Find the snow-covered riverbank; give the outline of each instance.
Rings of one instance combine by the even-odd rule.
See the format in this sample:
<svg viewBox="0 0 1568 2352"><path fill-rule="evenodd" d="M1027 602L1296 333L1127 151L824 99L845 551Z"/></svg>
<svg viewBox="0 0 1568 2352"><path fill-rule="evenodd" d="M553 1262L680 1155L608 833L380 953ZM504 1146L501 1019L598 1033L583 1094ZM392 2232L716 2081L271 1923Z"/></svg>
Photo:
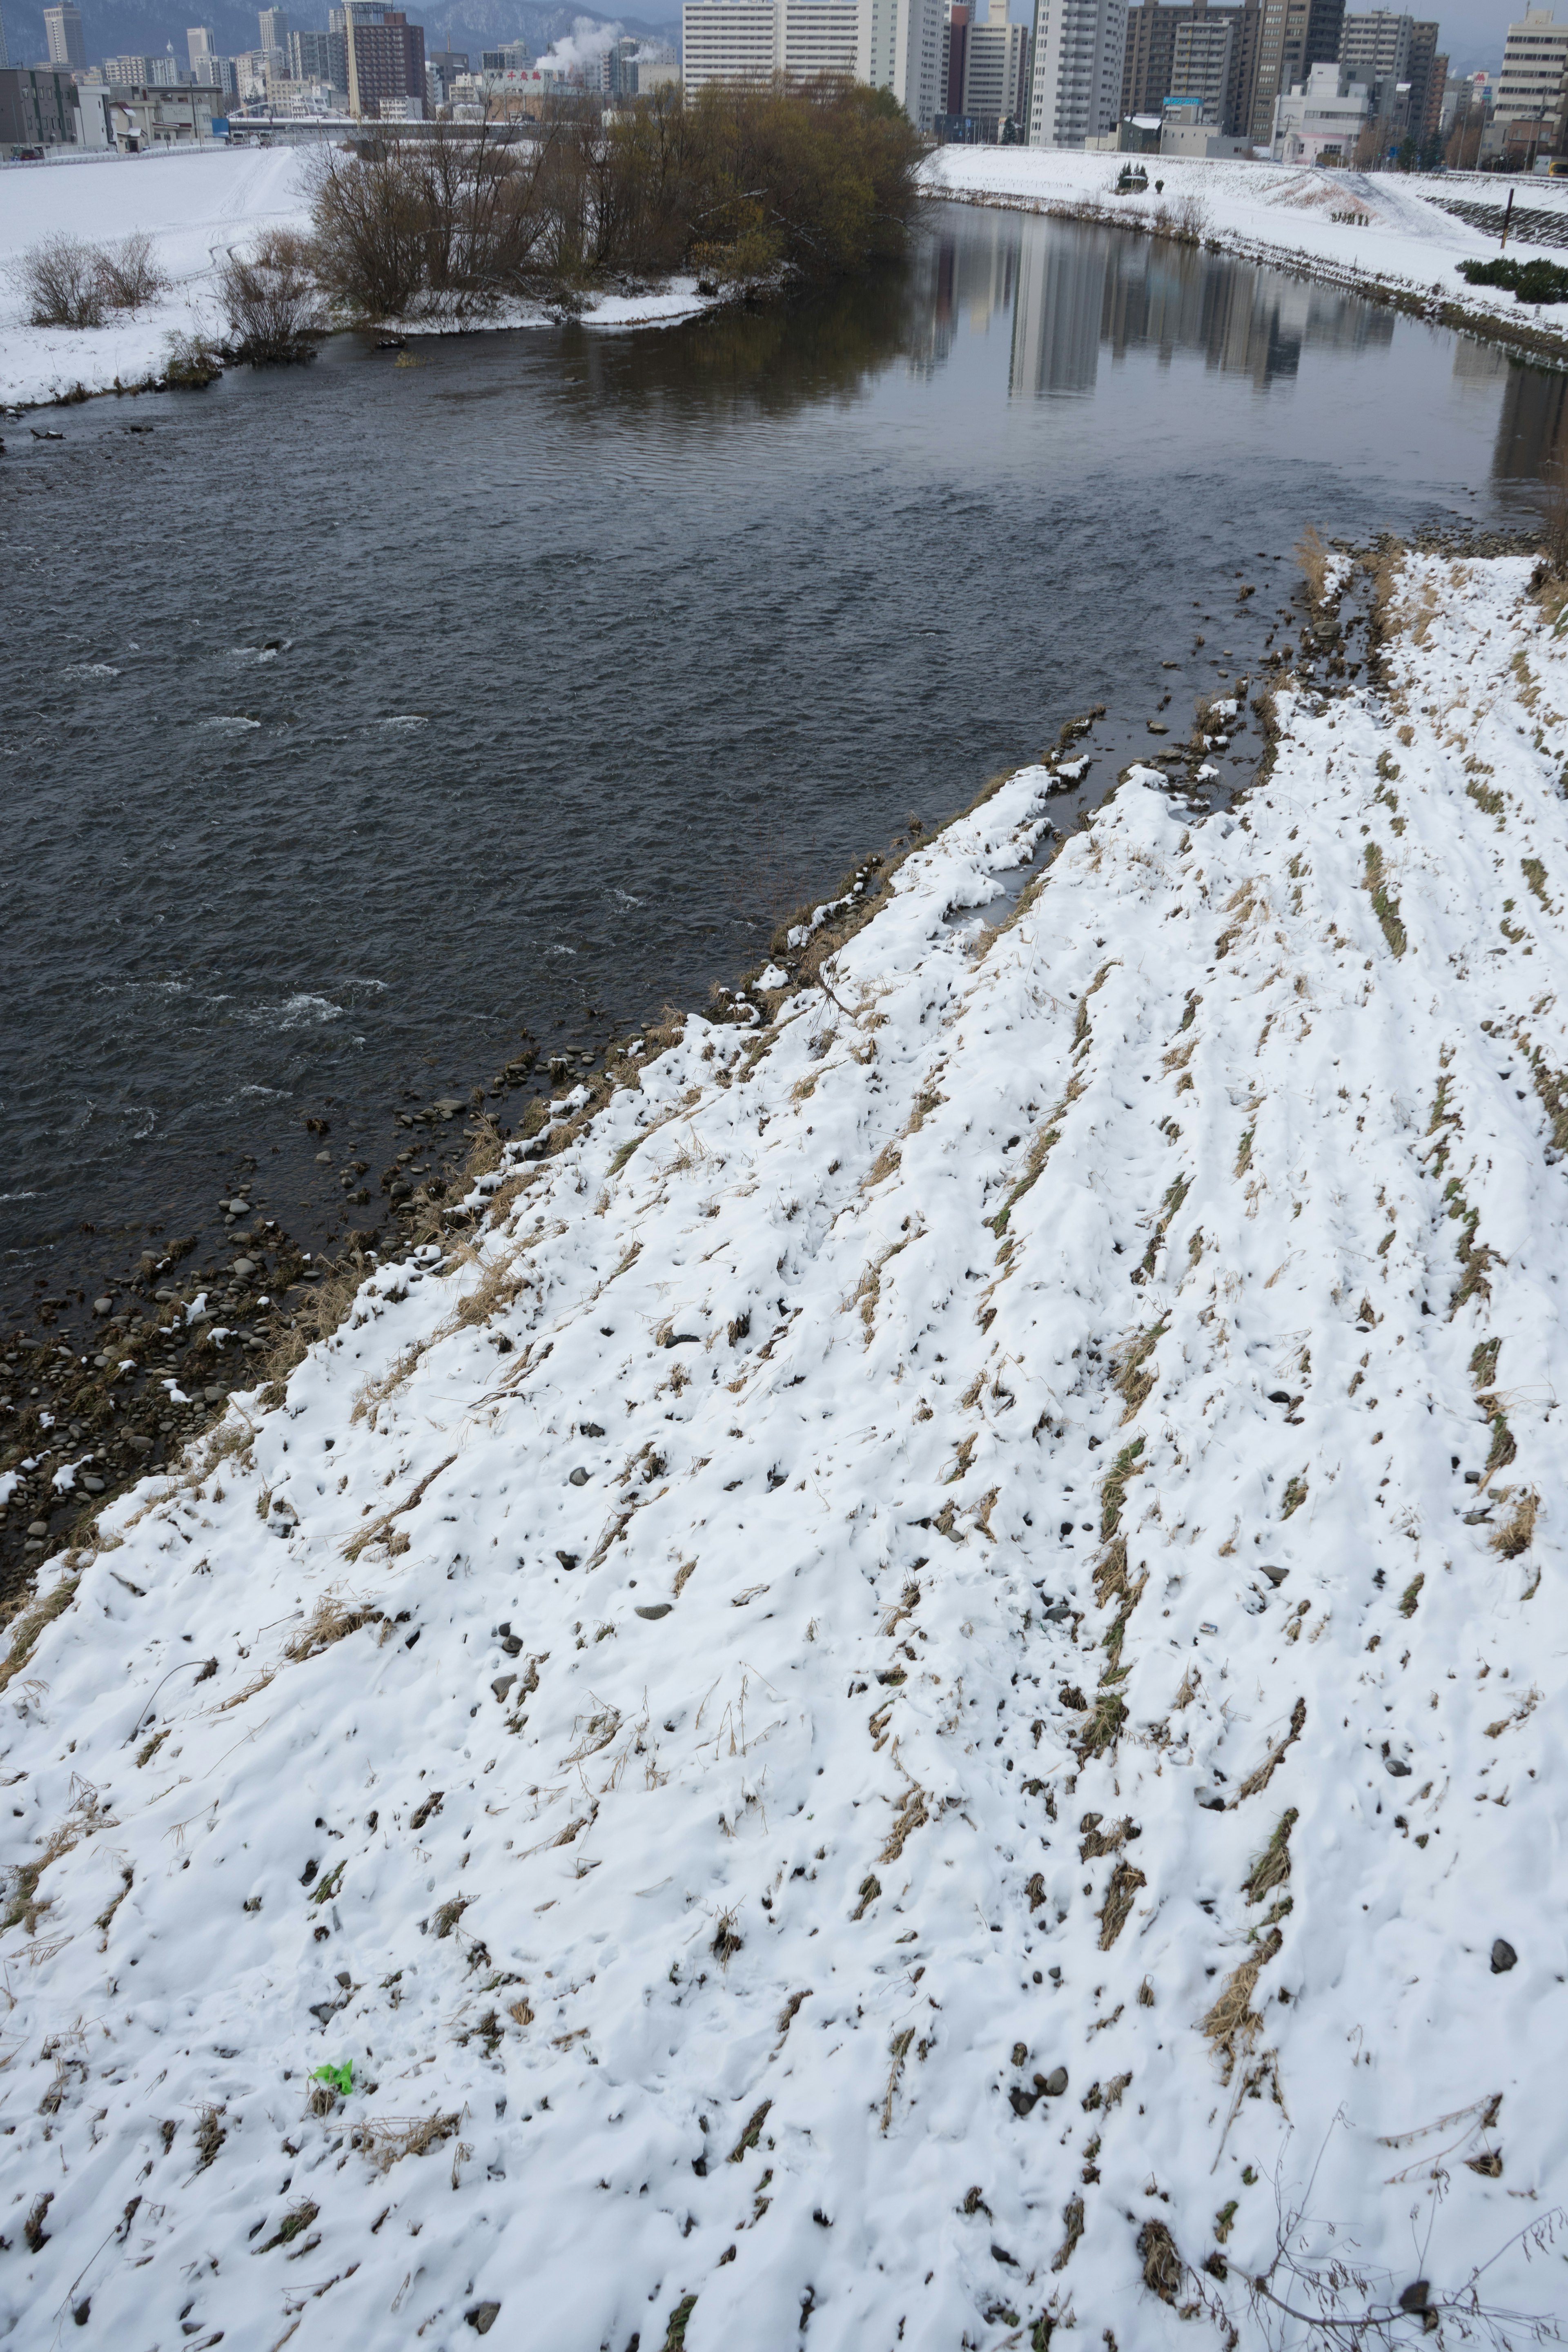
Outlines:
<svg viewBox="0 0 1568 2352"><path fill-rule="evenodd" d="M1434 2304L1504 2248L1481 2299L1531 2313L1568 2309L1560 2253L1524 2259L1564 2179L1563 1475L1559 1431L1568 1135L1568 653L1520 561L1407 562L1384 697L1284 692L1276 763L1243 812L1196 824L1142 771L1048 864L1048 773L1029 768L900 867L876 916L753 1030L700 1020L552 1157L514 1162L474 1257L383 1267L273 1409L236 1407L198 1461L105 1511L100 1548L16 1636L0 1708L8 1817L0 2326L38 2342L76 2314L92 2343L461 2347L475 2329L538 2352L1026 2344L1186 2344L1177 2315L1206 2297L1252 2348L1276 2340L1245 2290L1304 2205L1271 2290L1300 2309L1343 2259L1353 2310L1428 2280Z"/></svg>
<svg viewBox="0 0 1568 2352"><path fill-rule="evenodd" d="M1150 187L1141 195L1113 193L1125 157L1080 152L950 146L936 150L923 168L931 194L1020 210L1076 215L1082 208L1101 209L1123 226L1144 224L1160 215L1233 257L1295 270L1435 314L1441 305L1445 324L1470 324L1485 333L1525 338L1568 352L1568 304L1522 305L1506 289L1469 286L1457 273L1458 261L1497 257L1499 239L1442 208L1437 196L1500 209L1512 184L1521 206L1561 215L1568 202L1568 189L1542 179L1510 184L1467 173L1429 180L1243 162L1145 158ZM1533 247L1518 230L1510 239L1509 253L1560 258L1559 248Z"/></svg>
<svg viewBox="0 0 1568 2352"><path fill-rule="evenodd" d="M0 174L0 404L38 404L58 399L79 384L90 394L142 385L163 370L170 333L199 332L222 341L226 332L216 298L216 277L231 247L244 247L267 229L309 227L306 177L314 151L304 147L105 158L72 168L40 166ZM11 276L22 255L43 239L61 233L92 243L112 242L138 230L149 236L170 289L154 301L93 330L40 329L28 322L26 301ZM586 325L616 328L666 324L708 307L692 280L679 280L643 298L603 297L583 315ZM468 325L518 326L552 322L546 310L518 302ZM444 331L438 322L409 323L404 331Z"/></svg>

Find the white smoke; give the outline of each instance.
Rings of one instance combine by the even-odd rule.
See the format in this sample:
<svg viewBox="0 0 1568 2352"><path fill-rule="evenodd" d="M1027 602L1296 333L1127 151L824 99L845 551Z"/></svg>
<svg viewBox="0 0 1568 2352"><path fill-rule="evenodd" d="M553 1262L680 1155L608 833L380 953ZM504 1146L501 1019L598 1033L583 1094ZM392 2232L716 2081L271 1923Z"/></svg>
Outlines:
<svg viewBox="0 0 1568 2352"><path fill-rule="evenodd" d="M596 75L600 60L621 35L620 22L604 26L584 16L575 18L572 33L559 37L538 61L539 70L568 77L578 71L591 78Z"/></svg>

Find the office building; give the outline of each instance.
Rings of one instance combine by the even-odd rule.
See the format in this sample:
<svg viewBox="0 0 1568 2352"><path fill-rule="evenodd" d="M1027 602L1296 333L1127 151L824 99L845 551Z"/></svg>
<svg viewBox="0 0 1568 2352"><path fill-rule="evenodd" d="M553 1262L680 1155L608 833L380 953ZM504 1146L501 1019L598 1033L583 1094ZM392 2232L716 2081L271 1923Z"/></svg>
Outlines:
<svg viewBox="0 0 1568 2352"><path fill-rule="evenodd" d="M201 144L212 141L213 100L205 88L173 89L161 86L116 85L110 88L85 86L80 89L82 142L86 146L132 153Z"/></svg>
<svg viewBox="0 0 1568 2352"><path fill-rule="evenodd" d="M919 128L928 130L940 105L941 0L684 0L682 85L689 99L710 83L763 86L779 74L796 80L836 75L890 89Z"/></svg>
<svg viewBox="0 0 1568 2352"><path fill-rule="evenodd" d="M9 64L3 15L0 15L0 72L8 69Z"/></svg>
<svg viewBox="0 0 1568 2352"><path fill-rule="evenodd" d="M1087 140L1113 131L1119 119L1128 12L1123 0L1036 0L1027 142L1033 147L1081 148Z"/></svg>
<svg viewBox="0 0 1568 2352"><path fill-rule="evenodd" d="M404 11L376 8L374 21L351 0L352 19L346 34L349 110L353 116L387 120L422 120L426 107L423 27L410 25Z"/></svg>
<svg viewBox="0 0 1568 2352"><path fill-rule="evenodd" d="M1359 143L1374 113L1374 89L1353 70L1334 61L1312 64L1302 81L1277 99L1271 151L1276 161L1310 164L1326 163L1350 166L1354 163Z"/></svg>
<svg viewBox="0 0 1568 2352"><path fill-rule="evenodd" d="M265 50L288 51L289 26L288 12L281 7L269 6L258 11L259 34L258 46Z"/></svg>
<svg viewBox="0 0 1568 2352"><path fill-rule="evenodd" d="M1297 86L1305 83L1313 65L1337 62L1343 12L1342 0L1263 0L1258 39L1258 62L1252 83L1250 122L1242 128L1256 147L1270 150L1274 138L1274 111L1277 101Z"/></svg>
<svg viewBox="0 0 1568 2352"><path fill-rule="evenodd" d="M80 135L78 93L69 73L60 67L42 66L35 68L0 66L0 148L54 146L75 143Z"/></svg>
<svg viewBox="0 0 1568 2352"><path fill-rule="evenodd" d="M197 76L197 69L202 60L218 55L216 33L211 26L188 27L186 33L188 61L193 76Z"/></svg>
<svg viewBox="0 0 1568 2352"><path fill-rule="evenodd" d="M44 8L44 16L49 65L69 71L86 71L87 57L80 12L72 0L56 0L56 4Z"/></svg>
<svg viewBox="0 0 1568 2352"><path fill-rule="evenodd" d="M1493 110L1493 121L1503 127L1506 141L1510 126L1516 124L1556 125L1562 114L1565 69L1568 66L1568 24L1557 24L1551 10L1529 11L1521 21L1509 25ZM1550 137L1539 143L1555 143Z"/></svg>

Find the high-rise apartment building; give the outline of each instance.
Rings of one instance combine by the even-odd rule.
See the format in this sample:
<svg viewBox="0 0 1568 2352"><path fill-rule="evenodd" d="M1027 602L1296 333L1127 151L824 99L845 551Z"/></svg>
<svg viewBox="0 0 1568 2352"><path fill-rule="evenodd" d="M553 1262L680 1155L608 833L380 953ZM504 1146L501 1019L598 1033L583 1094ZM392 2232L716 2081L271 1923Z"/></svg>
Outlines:
<svg viewBox="0 0 1568 2352"><path fill-rule="evenodd" d="M1172 80L1169 96L1198 106L1198 121L1223 128L1232 81L1232 61L1236 37L1235 16L1240 11L1205 8L1183 12L1185 21L1177 27L1173 48Z"/></svg>
<svg viewBox="0 0 1568 2352"><path fill-rule="evenodd" d="M80 12L72 0L56 0L56 5L46 6L44 16L49 65L70 71L86 71L87 57Z"/></svg>
<svg viewBox="0 0 1568 2352"><path fill-rule="evenodd" d="M287 45L289 71L292 79L310 84L323 84L347 91L347 43L343 34L295 28L289 32Z"/></svg>
<svg viewBox="0 0 1568 2352"><path fill-rule="evenodd" d="M192 73L199 79L198 68L202 60L218 55L216 33L211 26L201 26L186 29L188 62Z"/></svg>
<svg viewBox="0 0 1568 2352"><path fill-rule="evenodd" d="M259 46L263 50L288 51L289 26L288 11L279 6L268 6L258 11Z"/></svg>
<svg viewBox="0 0 1568 2352"><path fill-rule="evenodd" d="M963 43L960 105L947 110L966 116L1023 121L1026 115L1028 96L1027 63L1028 36L1026 27L1008 22L1007 0L988 0L986 20L969 23ZM949 86L952 80L950 43Z"/></svg>
<svg viewBox="0 0 1568 2352"><path fill-rule="evenodd" d="M1447 55L1437 51L1438 23L1429 20L1416 20L1414 29L1410 65L1410 123L1413 133L1423 146L1436 139L1447 68Z"/></svg>
<svg viewBox="0 0 1568 2352"><path fill-rule="evenodd" d="M9 64L3 15L0 15L0 71L7 70Z"/></svg>
<svg viewBox="0 0 1568 2352"><path fill-rule="evenodd" d="M1251 121L1242 131L1254 146L1268 150L1273 142L1275 105L1279 97L1305 81L1312 64L1338 62L1344 0L1263 0L1258 37L1257 70L1253 79Z"/></svg>
<svg viewBox="0 0 1568 2352"><path fill-rule="evenodd" d="M1161 0L1142 0L1142 4L1127 10L1120 116L1158 112L1165 96L1173 89L1174 39L1177 27L1191 14L1188 7L1161 5Z"/></svg>
<svg viewBox="0 0 1568 2352"><path fill-rule="evenodd" d="M1081 148L1086 139L1113 130L1118 119L1122 83L1127 14L1125 0L1036 0L1027 137L1030 146Z"/></svg>
<svg viewBox="0 0 1568 2352"><path fill-rule="evenodd" d="M1415 20L1412 16L1381 9L1363 14L1347 12L1342 22L1338 61L1373 82L1390 76L1396 81L1409 81Z"/></svg>
<svg viewBox="0 0 1568 2352"><path fill-rule="evenodd" d="M1196 79L1209 99L1215 95L1215 79L1223 49L1223 89L1213 119L1226 136L1249 136L1261 22L1259 0L1187 0L1187 5L1161 5L1159 0L1146 0L1128 10L1120 115L1158 114L1168 97L1192 94L1189 86ZM1186 35L1179 69L1177 46L1185 26L1194 28Z"/></svg>
<svg viewBox="0 0 1568 2352"><path fill-rule="evenodd" d="M1565 70L1568 67L1568 24L1558 25L1551 10L1528 11L1524 19L1508 26L1493 115L1497 122L1556 121L1562 111Z"/></svg>
<svg viewBox="0 0 1568 2352"><path fill-rule="evenodd" d="M377 7L363 10L357 0L349 0L349 23L346 36L349 110L356 117L395 119L423 118L426 103L423 27L410 25L404 11Z"/></svg>
<svg viewBox="0 0 1568 2352"><path fill-rule="evenodd" d="M689 98L710 83L761 86L779 74L796 80L834 74L891 90L918 128L928 129L941 107L941 0L685 0L682 12L684 91Z"/></svg>

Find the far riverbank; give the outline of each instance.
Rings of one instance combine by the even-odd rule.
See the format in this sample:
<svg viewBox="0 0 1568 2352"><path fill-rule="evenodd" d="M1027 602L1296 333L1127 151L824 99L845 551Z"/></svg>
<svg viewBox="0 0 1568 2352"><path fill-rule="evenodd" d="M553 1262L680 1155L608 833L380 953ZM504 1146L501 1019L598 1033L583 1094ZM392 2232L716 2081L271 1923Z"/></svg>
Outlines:
<svg viewBox="0 0 1568 2352"><path fill-rule="evenodd" d="M1497 341L1529 356L1568 362L1568 303L1523 305L1506 289L1470 286L1457 273L1458 261L1496 258L1503 208L1511 189L1518 202L1509 251L1563 258L1558 242L1539 242L1542 221L1568 231L1568 187L1534 177L1523 182L1471 174L1411 176L1317 170L1263 163L1142 158L1150 184L1143 193L1117 194L1114 184L1128 157L1067 151L952 146L937 149L923 167L924 184L933 197L1031 215L1084 220L1192 246L1316 281L1437 326Z"/></svg>

